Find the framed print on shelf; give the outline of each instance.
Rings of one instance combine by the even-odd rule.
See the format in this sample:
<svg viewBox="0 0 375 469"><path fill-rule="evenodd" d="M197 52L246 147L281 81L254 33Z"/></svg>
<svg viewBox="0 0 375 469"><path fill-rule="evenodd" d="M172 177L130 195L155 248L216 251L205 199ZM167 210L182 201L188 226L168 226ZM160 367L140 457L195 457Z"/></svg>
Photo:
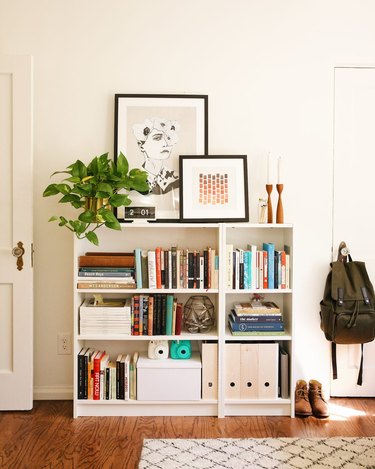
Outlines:
<svg viewBox="0 0 375 469"><path fill-rule="evenodd" d="M248 197L247 157L243 155L237 156L209 156L181 155L179 160L180 188L180 221L185 222L247 222L249 218Z"/></svg>
<svg viewBox="0 0 375 469"><path fill-rule="evenodd" d="M117 209L116 216L120 222L129 220L126 215L132 207L142 212L142 207L155 214L154 218L159 222L168 222L179 221L179 198L180 194L179 155L184 154L208 154L208 95L168 95L146 94L115 94L115 139L114 150L115 160L121 151L129 162L130 167L143 169L148 172L149 194L141 194L132 190L129 195L132 202L128 210L123 207Z"/></svg>

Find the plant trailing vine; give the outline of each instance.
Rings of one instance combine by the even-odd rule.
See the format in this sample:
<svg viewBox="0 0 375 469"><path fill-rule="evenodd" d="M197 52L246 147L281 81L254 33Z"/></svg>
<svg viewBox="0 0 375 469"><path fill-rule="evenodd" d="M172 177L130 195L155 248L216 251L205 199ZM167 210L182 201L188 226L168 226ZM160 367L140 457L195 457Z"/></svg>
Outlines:
<svg viewBox="0 0 375 469"><path fill-rule="evenodd" d="M63 171L56 171L51 176L58 174L65 174L70 175L60 183L48 185L43 193L43 197L47 197L62 194L61 199L57 202L71 204L74 208L82 211L76 219L69 220L63 216L52 216L49 221L59 221L58 225L66 228L73 232L80 239L86 238L95 245L99 245L98 235L94 232L103 225L110 229L121 230L121 225L112 211L112 207L128 206L131 202L129 195L123 191L135 190L139 192L148 192L147 172L137 168L129 170L129 164L125 156L121 152L116 162L108 158L108 152L99 156L94 157L87 166L79 160L69 166Z"/></svg>

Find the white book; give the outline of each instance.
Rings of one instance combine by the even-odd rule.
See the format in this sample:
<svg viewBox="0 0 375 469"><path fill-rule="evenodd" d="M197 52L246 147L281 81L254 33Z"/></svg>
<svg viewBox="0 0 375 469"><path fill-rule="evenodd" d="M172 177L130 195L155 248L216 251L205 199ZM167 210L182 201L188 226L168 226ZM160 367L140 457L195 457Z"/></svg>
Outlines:
<svg viewBox="0 0 375 469"><path fill-rule="evenodd" d="M149 250L148 253L148 276L149 288L152 289L156 289L156 258L155 251Z"/></svg>

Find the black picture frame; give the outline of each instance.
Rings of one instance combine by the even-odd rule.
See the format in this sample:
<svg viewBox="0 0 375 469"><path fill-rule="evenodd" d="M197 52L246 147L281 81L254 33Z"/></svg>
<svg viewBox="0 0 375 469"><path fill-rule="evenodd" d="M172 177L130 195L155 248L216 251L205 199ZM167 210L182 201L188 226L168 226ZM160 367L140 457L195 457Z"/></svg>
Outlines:
<svg viewBox="0 0 375 469"><path fill-rule="evenodd" d="M179 166L179 173L181 178L180 191L180 222L249 222L247 155L180 155Z"/></svg>
<svg viewBox="0 0 375 469"><path fill-rule="evenodd" d="M115 123L114 148L115 162L121 151L129 161L129 167L144 169L150 173L150 194L144 195L132 190L129 195L132 200L131 206L140 207L155 207L156 213L156 222L179 222L179 197L180 193L179 154L208 154L208 95L170 94L115 94ZM115 215L120 222L126 221L124 207L115 209ZM160 149L163 142L164 148Z"/></svg>

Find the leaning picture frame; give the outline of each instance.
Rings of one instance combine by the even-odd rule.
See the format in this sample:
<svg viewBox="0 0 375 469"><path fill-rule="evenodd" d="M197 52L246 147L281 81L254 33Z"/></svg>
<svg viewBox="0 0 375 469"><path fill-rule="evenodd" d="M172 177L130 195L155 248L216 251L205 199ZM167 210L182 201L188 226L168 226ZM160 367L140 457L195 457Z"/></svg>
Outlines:
<svg viewBox="0 0 375 469"><path fill-rule="evenodd" d="M179 198L180 194L179 155L184 154L208 154L208 95L184 95L172 94L168 95L150 94L115 94L115 136L114 149L115 161L121 152L126 156L130 167L144 169L148 174L149 192L141 194L135 191L130 191L129 196L132 201L128 208L122 207L115 209L115 215L119 221L130 221L132 213L142 214L138 217L160 222L179 222Z"/></svg>
<svg viewBox="0 0 375 469"><path fill-rule="evenodd" d="M180 221L185 222L249 222L248 186L247 165L247 155L231 156L222 155L216 156L210 156L180 155L179 166L179 172L181 180L180 189Z"/></svg>

